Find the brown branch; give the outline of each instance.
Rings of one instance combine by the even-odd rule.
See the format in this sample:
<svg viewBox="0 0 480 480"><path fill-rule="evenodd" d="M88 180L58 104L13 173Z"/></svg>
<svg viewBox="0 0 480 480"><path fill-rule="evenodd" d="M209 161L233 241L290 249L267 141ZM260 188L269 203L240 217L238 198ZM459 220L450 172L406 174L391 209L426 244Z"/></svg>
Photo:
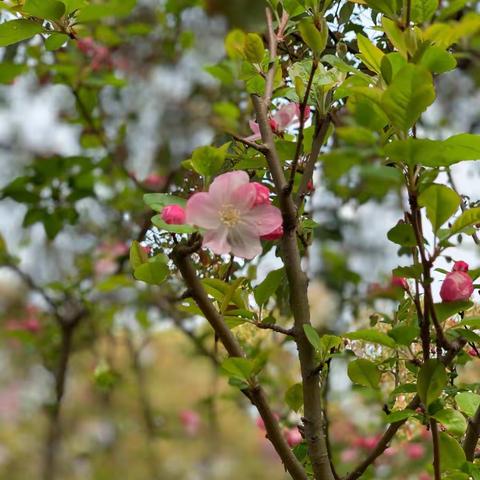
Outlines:
<svg viewBox="0 0 480 480"><path fill-rule="evenodd" d="M472 462L474 460L476 447L480 434L480 405L476 411L474 416L468 420L468 425L467 429L463 443L463 447L467 460Z"/></svg>
<svg viewBox="0 0 480 480"><path fill-rule="evenodd" d="M262 329L266 329L274 331L281 334L294 337L295 336L295 332L293 328L285 328L281 326L275 324L269 323L263 323L257 322L259 323L253 323L257 328Z"/></svg>
<svg viewBox="0 0 480 480"><path fill-rule="evenodd" d="M171 254L171 258L179 270L188 288L191 296L198 306L231 357L245 357L243 350L226 324L223 317L214 306L196 274L196 271L189 257L193 248L180 245L175 246ZM306 472L289 447L283 436L279 425L267 401L263 389L256 383L242 391L256 407L265 424L268 438L271 442L292 478L296 480L309 480Z"/></svg>
<svg viewBox="0 0 480 480"><path fill-rule="evenodd" d="M252 95L252 100L255 110L263 142L268 150L265 154L271 175L279 198L280 208L282 212L284 233L282 240L283 259L288 281L290 293L290 305L294 318L295 339L299 355L302 378L304 405L304 431L314 476L318 480L334 480L327 449L324 428L319 372L315 372L316 365L315 352L306 336L303 327L310 324L310 309L307 295L308 279L301 266L301 258L297 242L297 226L298 222L297 209L288 186L279 156L275 146L273 133L268 120L268 110L270 103L269 88L262 99L257 95ZM276 54L276 42L271 40L271 60ZM271 62L268 78L274 76L275 63ZM271 13L267 9L267 22L271 25Z"/></svg>
<svg viewBox="0 0 480 480"><path fill-rule="evenodd" d="M240 142L246 146L254 149L263 154L267 151L265 145L256 143L248 140L237 135L233 133L229 133L235 140Z"/></svg>
<svg viewBox="0 0 480 480"><path fill-rule="evenodd" d="M320 152L325 140L331 120L330 114L320 120L317 131L312 145L312 149L303 169L303 173L296 196L295 201L297 208L301 204L308 190L308 183L312 180L313 174Z"/></svg>
<svg viewBox="0 0 480 480"><path fill-rule="evenodd" d="M430 426L432 435L433 451L433 460L434 476L435 480L441 480L440 459L440 452L439 437L438 426L437 422L434 418L430 418Z"/></svg>
<svg viewBox="0 0 480 480"><path fill-rule="evenodd" d="M302 149L303 142L304 136L305 114L306 108L308 104L308 101L313 82L314 76L318 66L317 62L314 58L312 61L312 66L306 89L305 93L304 98L300 106L300 122L295 154L292 162L290 176L289 185L288 187L291 192L292 190Z"/></svg>

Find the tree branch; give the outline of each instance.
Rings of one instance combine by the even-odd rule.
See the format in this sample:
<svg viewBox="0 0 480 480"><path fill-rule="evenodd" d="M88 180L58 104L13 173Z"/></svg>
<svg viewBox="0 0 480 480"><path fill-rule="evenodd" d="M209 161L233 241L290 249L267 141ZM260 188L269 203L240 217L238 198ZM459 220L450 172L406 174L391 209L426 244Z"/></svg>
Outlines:
<svg viewBox="0 0 480 480"><path fill-rule="evenodd" d="M196 271L189 257L192 248L180 244L175 246L171 254L171 258L179 270L189 290L191 296L198 306L231 357L245 357L243 350L226 324L222 316L212 303L197 276ZM277 421L267 402L263 389L257 384L242 391L256 407L265 424L267 435L292 478L296 480L308 480L307 474L287 444Z"/></svg>
<svg viewBox="0 0 480 480"><path fill-rule="evenodd" d="M435 480L441 480L440 459L440 453L438 425L436 420L433 418L430 419L430 424L432 436L433 450L433 458L434 476Z"/></svg>
<svg viewBox="0 0 480 480"><path fill-rule="evenodd" d="M466 458L469 461L473 461L475 457L475 451L476 447L480 434L480 405L476 411L474 416L471 418L469 418L467 430L465 436L463 443L463 448L465 452Z"/></svg>

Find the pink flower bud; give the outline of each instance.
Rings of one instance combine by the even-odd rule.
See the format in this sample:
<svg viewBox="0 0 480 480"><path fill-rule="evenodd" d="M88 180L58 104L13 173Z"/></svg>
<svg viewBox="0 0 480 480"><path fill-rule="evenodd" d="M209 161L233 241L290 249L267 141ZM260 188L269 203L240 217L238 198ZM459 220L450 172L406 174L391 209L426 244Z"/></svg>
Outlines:
<svg viewBox="0 0 480 480"><path fill-rule="evenodd" d="M165 183L165 177L161 175L155 173L151 173L145 178L144 183L147 187L154 189L157 189L162 187Z"/></svg>
<svg viewBox="0 0 480 480"><path fill-rule="evenodd" d="M455 271L468 272L469 268L469 264L464 261L456 261L453 266L452 271Z"/></svg>
<svg viewBox="0 0 480 480"><path fill-rule="evenodd" d="M260 238L263 240L267 240L274 241L279 239L282 238L284 233L283 227L282 225L277 228L268 234L264 235L263 234Z"/></svg>
<svg viewBox="0 0 480 480"><path fill-rule="evenodd" d="M93 52L95 48L95 43L92 37L85 37L87 38L82 38L78 40L77 44L78 48L81 52L85 54L89 54Z"/></svg>
<svg viewBox="0 0 480 480"><path fill-rule="evenodd" d="M256 198L253 206L265 204L269 204L271 203L270 198L270 192L269 188L257 182L252 182L252 184L255 188L256 192Z"/></svg>
<svg viewBox="0 0 480 480"><path fill-rule="evenodd" d="M161 214L161 218L166 222L164 223L176 225L185 224L186 218L185 210L178 205L169 205L164 207Z"/></svg>
<svg viewBox="0 0 480 480"><path fill-rule="evenodd" d="M463 271L454 271L447 274L441 286L440 295L443 302L466 301L470 298L474 291L473 282L470 276Z"/></svg>
<svg viewBox="0 0 480 480"><path fill-rule="evenodd" d="M412 460L418 460L422 458L424 456L425 452L425 448L422 444L418 443L413 443L406 445L405 451L408 458Z"/></svg>
<svg viewBox="0 0 480 480"><path fill-rule="evenodd" d="M407 281L406 279L402 277L392 276L391 280L391 284L392 286L401 288L407 291L409 290L409 286Z"/></svg>
<svg viewBox="0 0 480 480"><path fill-rule="evenodd" d="M197 434L199 430L201 424L201 420L199 415L195 411L189 410L183 410L180 414L180 420L185 431L188 435L193 436Z"/></svg>
<svg viewBox="0 0 480 480"><path fill-rule="evenodd" d="M302 438L300 431L296 428L287 429L284 433L285 438L289 446L293 448L301 443L303 439Z"/></svg>

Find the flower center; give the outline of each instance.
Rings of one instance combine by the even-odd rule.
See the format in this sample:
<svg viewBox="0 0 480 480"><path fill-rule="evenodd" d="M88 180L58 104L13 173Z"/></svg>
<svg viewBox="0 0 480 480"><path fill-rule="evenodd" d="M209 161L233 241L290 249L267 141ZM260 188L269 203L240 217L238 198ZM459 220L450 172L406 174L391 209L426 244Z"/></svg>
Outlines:
<svg viewBox="0 0 480 480"><path fill-rule="evenodd" d="M230 204L226 204L220 211L220 221L228 227L232 227L236 225L240 220L240 211Z"/></svg>

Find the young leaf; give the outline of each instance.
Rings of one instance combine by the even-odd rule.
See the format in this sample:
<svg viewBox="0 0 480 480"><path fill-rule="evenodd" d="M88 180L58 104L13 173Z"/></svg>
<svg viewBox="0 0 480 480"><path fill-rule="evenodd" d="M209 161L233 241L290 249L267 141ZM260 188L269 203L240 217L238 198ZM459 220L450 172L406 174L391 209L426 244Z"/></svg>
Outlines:
<svg viewBox="0 0 480 480"><path fill-rule="evenodd" d="M348 375L352 382L366 387L377 389L381 378L381 374L376 365L372 362L368 360L364 359L357 359L349 363L348 368Z"/></svg>
<svg viewBox="0 0 480 480"><path fill-rule="evenodd" d="M306 336L311 345L316 349L314 350L320 351L322 347L321 342L320 336L319 335L316 331L311 325L305 324L303 327Z"/></svg>
<svg viewBox="0 0 480 480"><path fill-rule="evenodd" d="M312 19L308 18L300 22L298 27L303 40L311 49L315 56L319 57L324 50L327 42L328 34L328 27L325 22L323 22L320 31L314 23Z"/></svg>
<svg viewBox="0 0 480 480"><path fill-rule="evenodd" d="M467 227L480 223L480 207L475 207L477 208L472 208L462 213L453 224L449 232L449 236L459 233Z"/></svg>
<svg viewBox="0 0 480 480"><path fill-rule="evenodd" d="M372 343L383 345L391 348L395 348L395 341L385 333L378 330L371 328L373 329L365 329L359 330L342 335L344 337L351 340L361 340Z"/></svg>
<svg viewBox="0 0 480 480"><path fill-rule="evenodd" d="M152 257L147 262L140 265L134 270L134 275L135 279L139 280L152 285L159 285L165 280L169 273L169 269L167 264L165 263L163 254L160 256Z"/></svg>
<svg viewBox="0 0 480 480"><path fill-rule="evenodd" d="M303 405L303 388L301 383L298 383L291 386L287 391L285 395L285 401L290 408L295 411L299 411Z"/></svg>
<svg viewBox="0 0 480 480"><path fill-rule="evenodd" d="M433 15L438 7L438 0L411 0L411 20L416 23L423 23L430 20Z"/></svg>
<svg viewBox="0 0 480 480"><path fill-rule="evenodd" d="M358 47L361 55L357 55L368 68L372 71L379 74L381 73L381 65L384 54L381 50L377 47L366 37L358 33L357 38Z"/></svg>
<svg viewBox="0 0 480 480"><path fill-rule="evenodd" d="M280 285L285 277L285 272L283 268L269 272L269 273L262 283L259 284L254 290L254 296L256 303L260 306L266 304L271 296L273 295Z"/></svg>
<svg viewBox="0 0 480 480"><path fill-rule="evenodd" d="M30 38L37 34L43 32L43 27L38 23L30 20L21 19L5 22L0 25L0 47L4 47Z"/></svg>
<svg viewBox="0 0 480 480"><path fill-rule="evenodd" d="M431 74L425 67L409 64L400 70L384 93L381 100L381 104L394 126L403 131L406 131L411 128L428 106L432 104L435 99L435 91Z"/></svg>
<svg viewBox="0 0 480 480"><path fill-rule="evenodd" d="M65 4L60 1L56 0L26 0L23 9L24 12L32 16L41 18L46 19L59 20L64 14L66 9Z"/></svg>
<svg viewBox="0 0 480 480"><path fill-rule="evenodd" d="M455 191L444 185L434 184L427 188L420 194L418 199L419 205L426 208L427 216L431 223L435 233L457 210L461 203L461 198Z"/></svg>
<svg viewBox="0 0 480 480"><path fill-rule="evenodd" d="M254 366L252 361L248 359L244 358L234 357L225 359L221 366L222 370L229 376L248 383L248 380L252 374Z"/></svg>
<svg viewBox="0 0 480 480"><path fill-rule="evenodd" d="M459 442L446 433L444 432L440 432L439 435L440 457L441 461L440 463L441 471L444 472L448 470L461 468L466 461L466 457L464 452Z"/></svg>
<svg viewBox="0 0 480 480"><path fill-rule="evenodd" d="M445 427L447 431L453 435L458 436L462 436L465 432L467 427L467 423L464 416L458 411L451 408L445 408L432 415L435 419Z"/></svg>
<svg viewBox="0 0 480 480"><path fill-rule="evenodd" d="M399 223L387 232L387 238L394 243L403 246L408 247L412 247L416 245L416 239L415 234L413 228L411 224L403 223Z"/></svg>
<svg viewBox="0 0 480 480"><path fill-rule="evenodd" d="M218 148L210 146L205 146L197 148L193 153L191 161L196 172L205 177L211 177L217 173L220 170L224 163L226 155L226 149L222 147Z"/></svg>
<svg viewBox="0 0 480 480"><path fill-rule="evenodd" d="M419 372L417 382L417 391L424 405L427 407L440 396L448 381L448 376L442 363L436 359L430 359L423 364Z"/></svg>
<svg viewBox="0 0 480 480"><path fill-rule="evenodd" d="M131 244L129 256L131 266L134 270L141 265L148 262L148 256L146 252L142 247L139 242L135 240Z"/></svg>
<svg viewBox="0 0 480 480"><path fill-rule="evenodd" d="M472 392L460 392L455 396L455 400L459 409L464 413L470 417L473 417L480 405L480 395Z"/></svg>
<svg viewBox="0 0 480 480"><path fill-rule="evenodd" d="M253 63L261 63L263 59L265 51L263 42L261 38L258 34L250 33L246 35L244 51L247 60Z"/></svg>

